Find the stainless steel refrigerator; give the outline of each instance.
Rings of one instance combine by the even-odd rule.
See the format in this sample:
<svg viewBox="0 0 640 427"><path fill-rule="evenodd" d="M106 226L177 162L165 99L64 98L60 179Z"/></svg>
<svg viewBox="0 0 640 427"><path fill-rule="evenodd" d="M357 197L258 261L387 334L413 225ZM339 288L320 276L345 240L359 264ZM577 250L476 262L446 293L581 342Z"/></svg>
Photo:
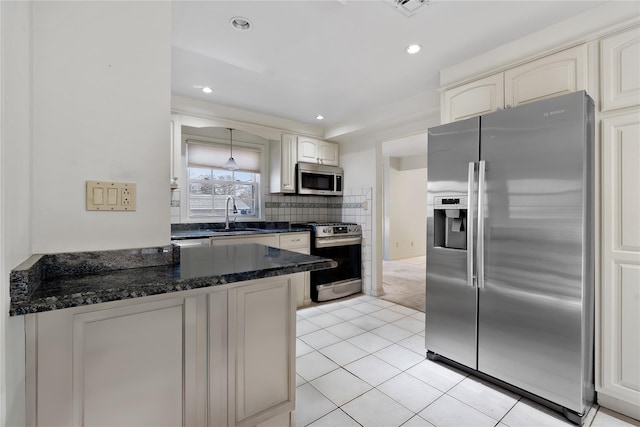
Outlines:
<svg viewBox="0 0 640 427"><path fill-rule="evenodd" d="M454 362L485 378L496 380L562 412L573 422L578 422L593 399L594 271L594 178L594 111L592 99L582 91L431 128L428 133L428 192L426 298L426 346L429 358Z"/></svg>

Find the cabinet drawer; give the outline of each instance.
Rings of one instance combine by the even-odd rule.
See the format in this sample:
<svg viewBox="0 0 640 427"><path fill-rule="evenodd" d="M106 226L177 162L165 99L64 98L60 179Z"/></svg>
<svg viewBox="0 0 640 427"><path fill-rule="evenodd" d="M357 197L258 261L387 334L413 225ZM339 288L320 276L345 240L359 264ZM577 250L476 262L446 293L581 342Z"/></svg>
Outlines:
<svg viewBox="0 0 640 427"><path fill-rule="evenodd" d="M284 249L299 248L304 248L309 249L310 242L309 233L284 233L280 235L280 248Z"/></svg>
<svg viewBox="0 0 640 427"><path fill-rule="evenodd" d="M212 237L210 238L211 246L217 246L233 244L242 244L253 243L260 244L273 247L278 247L278 238L277 234L262 234L260 235L248 235L234 236L232 237L228 236Z"/></svg>
<svg viewBox="0 0 640 427"><path fill-rule="evenodd" d="M204 238L202 239L185 239L172 241L172 243L180 247L189 247L206 246L210 246L210 238Z"/></svg>

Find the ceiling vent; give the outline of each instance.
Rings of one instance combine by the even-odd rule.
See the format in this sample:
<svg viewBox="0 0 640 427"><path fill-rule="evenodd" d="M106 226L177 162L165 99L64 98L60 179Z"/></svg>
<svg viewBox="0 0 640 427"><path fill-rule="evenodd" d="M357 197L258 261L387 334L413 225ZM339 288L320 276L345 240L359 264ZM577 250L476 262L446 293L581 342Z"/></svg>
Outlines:
<svg viewBox="0 0 640 427"><path fill-rule="evenodd" d="M430 0L389 0L392 5L405 16L410 17L414 15L422 6L431 4L433 2Z"/></svg>

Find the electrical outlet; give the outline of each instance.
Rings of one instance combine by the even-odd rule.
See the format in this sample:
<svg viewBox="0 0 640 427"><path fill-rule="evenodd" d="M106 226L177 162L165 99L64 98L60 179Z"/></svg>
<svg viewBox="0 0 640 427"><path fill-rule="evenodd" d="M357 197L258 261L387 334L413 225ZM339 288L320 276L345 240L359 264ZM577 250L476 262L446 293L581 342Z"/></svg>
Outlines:
<svg viewBox="0 0 640 427"><path fill-rule="evenodd" d="M121 202L122 206L131 206L132 200L132 194L129 188L126 187L121 189Z"/></svg>
<svg viewBox="0 0 640 427"><path fill-rule="evenodd" d="M93 211L136 211L136 183L126 183L102 181L86 181L86 210Z"/></svg>

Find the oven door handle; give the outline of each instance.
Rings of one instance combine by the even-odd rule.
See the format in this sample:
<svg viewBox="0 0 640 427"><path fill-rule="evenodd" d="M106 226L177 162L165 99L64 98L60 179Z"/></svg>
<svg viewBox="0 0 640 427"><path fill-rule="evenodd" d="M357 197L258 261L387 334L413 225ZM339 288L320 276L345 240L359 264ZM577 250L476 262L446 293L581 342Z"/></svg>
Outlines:
<svg viewBox="0 0 640 427"><path fill-rule="evenodd" d="M320 238L316 238L315 243L315 248L324 248L340 246L357 245L361 244L361 236L355 237L334 237Z"/></svg>

